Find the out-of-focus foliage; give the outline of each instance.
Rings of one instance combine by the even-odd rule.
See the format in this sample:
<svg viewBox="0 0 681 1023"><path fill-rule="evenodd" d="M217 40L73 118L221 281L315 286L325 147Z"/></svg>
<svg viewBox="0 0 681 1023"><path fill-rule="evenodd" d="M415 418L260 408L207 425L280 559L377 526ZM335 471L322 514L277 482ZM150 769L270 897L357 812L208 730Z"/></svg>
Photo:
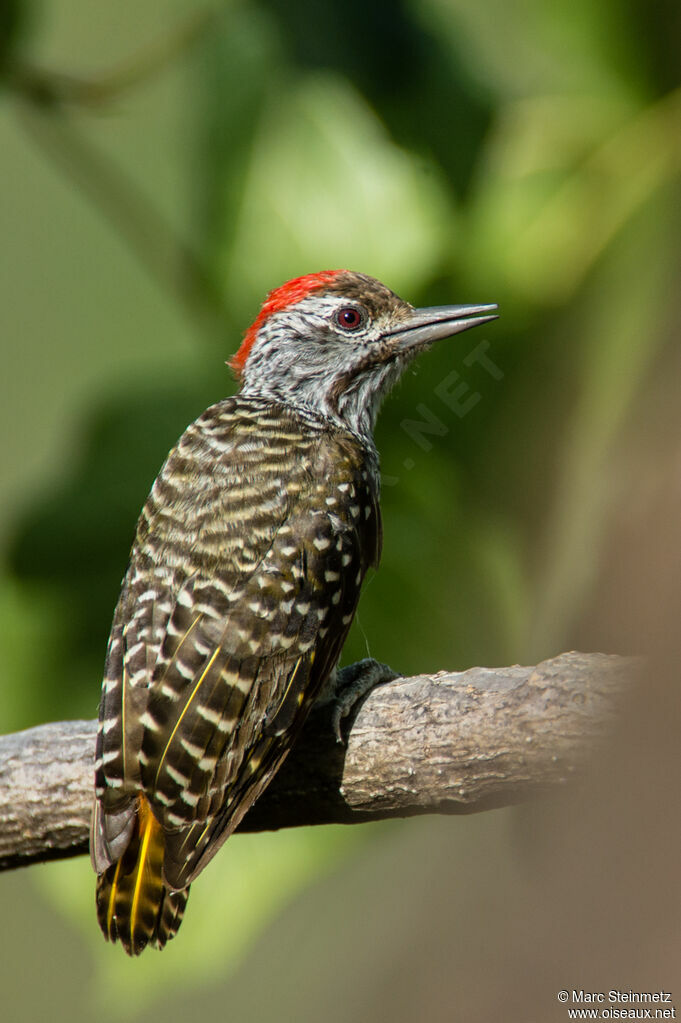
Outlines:
<svg viewBox="0 0 681 1023"><path fill-rule="evenodd" d="M17 47L25 25L26 5L20 0L5 0L0 10L0 83L11 69L13 55Z"/></svg>
<svg viewBox="0 0 681 1023"><path fill-rule="evenodd" d="M223 365L268 289L301 272L344 265L376 275L415 304L497 301L502 315L495 324L440 344L411 371L383 409L377 433L384 474L385 551L381 570L367 585L344 660L372 654L406 672L533 660L571 646L637 651L643 640L619 614L638 584L621 567L656 479L679 465L678 343L681 132L680 18L675 4L637 5L621 0L525 0L443 0L328 3L240 0L205 7L187 0L81 5L58 0L28 5L15 0L0 12L0 128L3 351L0 541L0 727L3 732L60 717L95 716L106 637L137 514L162 459L187 422L234 387ZM61 979L62 1019L132 1017L164 992L209 984L246 955L248 944L285 902L380 827L339 840L337 831L233 840L195 886L180 936L159 961L151 952L133 965L99 941L92 908L92 878L85 862L50 866L41 880L89 966ZM9 969L1 983L25 1006L21 973ZM375 895L379 908L396 896L388 889ZM120 1006L114 994L128 984L130 1000ZM68 1009L68 983L79 987Z"/></svg>

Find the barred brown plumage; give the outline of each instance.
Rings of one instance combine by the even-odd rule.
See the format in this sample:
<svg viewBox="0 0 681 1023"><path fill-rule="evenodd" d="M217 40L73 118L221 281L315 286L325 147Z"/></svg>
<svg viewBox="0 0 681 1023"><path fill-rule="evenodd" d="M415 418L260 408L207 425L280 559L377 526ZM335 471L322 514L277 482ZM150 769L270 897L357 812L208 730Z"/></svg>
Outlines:
<svg viewBox="0 0 681 1023"><path fill-rule="evenodd" d="M149 943L162 947L179 927L190 884L234 829L282 763L315 699L336 667L368 567L378 564L381 547L378 459L371 434L380 399L413 356L432 341L491 318L491 306L415 310L378 282L359 274L329 271L290 283L270 295L234 362L243 382L240 393L213 406L189 426L165 462L141 514L108 645L100 710L91 852L98 879L98 916L105 935L136 955Z"/></svg>

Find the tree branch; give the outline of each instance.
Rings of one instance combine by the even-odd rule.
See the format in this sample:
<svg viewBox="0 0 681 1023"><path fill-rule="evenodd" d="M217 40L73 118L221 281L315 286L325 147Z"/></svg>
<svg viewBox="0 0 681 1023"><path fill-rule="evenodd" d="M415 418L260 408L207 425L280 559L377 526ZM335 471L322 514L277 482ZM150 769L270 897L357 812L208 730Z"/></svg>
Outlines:
<svg viewBox="0 0 681 1023"><path fill-rule="evenodd" d="M339 745L332 734L330 704L313 711L297 744L277 777L243 821L242 830L256 831L319 823L350 823L426 813L467 813L513 804L551 786L564 785L583 765L608 732L619 698L634 675L637 662L613 655L566 653L534 667L474 668L462 672L399 678L372 690L349 725L347 747ZM71 721L49 724L0 738L0 870L86 852L92 797L95 721Z"/></svg>

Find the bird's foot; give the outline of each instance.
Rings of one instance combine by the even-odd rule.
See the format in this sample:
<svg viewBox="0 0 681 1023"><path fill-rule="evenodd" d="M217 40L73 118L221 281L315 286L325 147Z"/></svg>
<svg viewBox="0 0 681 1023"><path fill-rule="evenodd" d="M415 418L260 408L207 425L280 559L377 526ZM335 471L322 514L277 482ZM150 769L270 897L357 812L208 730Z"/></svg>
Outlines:
<svg viewBox="0 0 681 1023"><path fill-rule="evenodd" d="M331 723L337 742L343 745L344 741L341 730L342 722L353 710L360 701L376 686L393 680L402 676L388 666L368 657L335 672L320 702L333 702L333 707Z"/></svg>

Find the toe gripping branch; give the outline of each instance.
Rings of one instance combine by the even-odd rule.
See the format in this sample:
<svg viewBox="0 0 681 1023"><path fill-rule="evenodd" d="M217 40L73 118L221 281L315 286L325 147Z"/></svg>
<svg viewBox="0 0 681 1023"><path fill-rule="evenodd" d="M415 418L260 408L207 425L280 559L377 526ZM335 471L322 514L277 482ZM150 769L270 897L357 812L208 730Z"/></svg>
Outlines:
<svg viewBox="0 0 681 1023"><path fill-rule="evenodd" d="M345 745L347 740L343 736L341 727L344 720L358 710L363 699L377 686L401 677L400 673L395 671L387 665L370 658L365 658L336 672L333 678L331 690L320 702L330 702L334 703L331 722L336 740L339 744Z"/></svg>

